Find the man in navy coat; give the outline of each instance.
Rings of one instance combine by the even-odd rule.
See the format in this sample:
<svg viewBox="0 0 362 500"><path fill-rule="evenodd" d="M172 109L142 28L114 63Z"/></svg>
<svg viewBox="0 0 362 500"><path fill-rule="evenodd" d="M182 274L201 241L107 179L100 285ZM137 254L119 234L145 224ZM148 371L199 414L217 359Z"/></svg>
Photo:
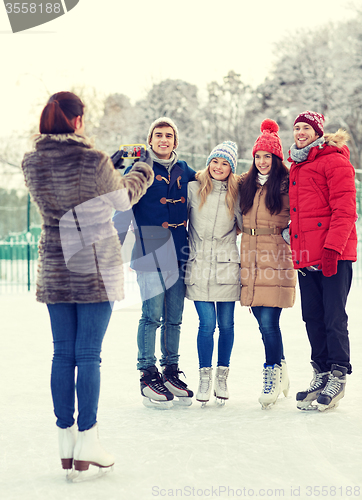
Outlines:
<svg viewBox="0 0 362 500"><path fill-rule="evenodd" d="M181 372L178 367L180 330L181 326L185 292L183 265L188 257L187 220L187 184L195 178L195 171L188 166L186 162L178 160L176 149L178 145L178 131L174 122L168 117L161 117L153 122L149 130L147 141L151 157L153 161L154 181L145 194L132 209L136 242L132 251L131 266L136 272L142 300L142 313L139 323L137 338L138 348L138 359L137 368L141 374L140 385L145 405L171 406L175 395L178 399L173 402L187 405L191 404L193 393L179 377ZM162 376L156 367L155 344L157 327L161 327L160 345L162 355L160 361ZM113 220L117 228L117 217L124 215L116 214Z"/></svg>

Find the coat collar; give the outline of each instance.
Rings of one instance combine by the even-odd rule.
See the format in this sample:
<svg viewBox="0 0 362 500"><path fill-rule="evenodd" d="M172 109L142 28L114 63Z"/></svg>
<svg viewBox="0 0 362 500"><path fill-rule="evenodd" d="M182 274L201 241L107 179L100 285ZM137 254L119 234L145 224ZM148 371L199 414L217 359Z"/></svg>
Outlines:
<svg viewBox="0 0 362 500"><path fill-rule="evenodd" d="M37 148L48 147L52 145L60 144L64 144L77 145L82 146L86 148L90 148L94 147L93 140L84 136L78 135L74 133L69 133L65 134L38 134L34 139L34 146Z"/></svg>

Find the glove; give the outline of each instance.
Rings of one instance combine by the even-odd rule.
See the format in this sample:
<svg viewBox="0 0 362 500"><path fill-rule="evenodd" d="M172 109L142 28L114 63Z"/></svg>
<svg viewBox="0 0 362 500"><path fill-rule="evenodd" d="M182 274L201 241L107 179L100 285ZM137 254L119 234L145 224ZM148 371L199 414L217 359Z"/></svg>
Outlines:
<svg viewBox="0 0 362 500"><path fill-rule="evenodd" d="M123 155L123 151L118 150L118 151L111 156L111 159L115 168L117 169L121 169L125 168Z"/></svg>
<svg viewBox="0 0 362 500"><path fill-rule="evenodd" d="M145 148L141 148L141 154L139 158L139 161L146 163L152 168L153 166L153 161L151 157L151 155L149 151L144 149Z"/></svg>
<svg viewBox="0 0 362 500"><path fill-rule="evenodd" d="M319 267L322 271L323 275L326 277L330 277L336 274L337 272L338 259L339 253L334 250L326 248L324 248L322 252L321 263Z"/></svg>

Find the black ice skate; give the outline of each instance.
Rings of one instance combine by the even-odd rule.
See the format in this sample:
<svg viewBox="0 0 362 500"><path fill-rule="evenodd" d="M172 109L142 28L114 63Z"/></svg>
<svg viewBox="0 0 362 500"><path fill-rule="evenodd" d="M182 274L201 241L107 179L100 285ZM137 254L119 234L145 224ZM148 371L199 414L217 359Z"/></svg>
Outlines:
<svg viewBox="0 0 362 500"><path fill-rule="evenodd" d="M336 364L332 364L331 371L327 383L323 390L320 394L317 400L318 411L324 411L328 409L335 408L339 405L339 400L343 398L345 393L346 377L347 372L347 368Z"/></svg>
<svg viewBox="0 0 362 500"><path fill-rule="evenodd" d="M297 408L303 410L318 410L318 406L311 403L316 400L326 385L330 374L330 372L322 372L318 365L314 361L310 361L314 371L313 379L310 384L310 386L306 391L298 392L296 396L297 402Z"/></svg>
<svg viewBox="0 0 362 500"><path fill-rule="evenodd" d="M178 364L164 366L162 378L165 387L178 399L174 399L173 404L176 405L190 406L192 403L193 391L187 388L187 384L180 380L179 375L185 373L178 369Z"/></svg>
<svg viewBox="0 0 362 500"><path fill-rule="evenodd" d="M143 403L146 407L155 407L161 409L168 409L172 407L172 401L174 396L163 383L160 374L155 366L151 366L144 370L141 370L140 386L142 395L144 396Z"/></svg>

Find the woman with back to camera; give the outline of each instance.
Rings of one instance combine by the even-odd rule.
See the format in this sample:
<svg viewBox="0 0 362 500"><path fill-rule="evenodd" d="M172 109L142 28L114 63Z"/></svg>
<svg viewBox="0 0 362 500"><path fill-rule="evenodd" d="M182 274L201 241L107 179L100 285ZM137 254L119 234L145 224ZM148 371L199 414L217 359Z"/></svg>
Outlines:
<svg viewBox="0 0 362 500"><path fill-rule="evenodd" d="M295 300L296 273L293 268L290 248L282 236L283 229L287 228L289 221L289 200L288 189L289 169L284 165L281 141L277 133L280 127L273 120L267 119L261 123L261 134L256 141L253 148L253 162L248 172L241 175L240 194L240 206L243 217L241 248L241 305L250 307L258 322L264 345L266 358L263 371L263 388L259 401L263 409L273 405L282 391L286 397L289 389L289 380L286 363L284 357L282 338L279 321L282 308L292 307ZM283 234L288 233L288 228Z"/></svg>
<svg viewBox="0 0 362 500"><path fill-rule="evenodd" d="M123 274L120 241L111 219L114 206L119 210L126 210L139 200L153 180L153 172L147 155L137 163L129 174L123 177L115 169L110 158L104 153L93 148L91 141L84 136L84 105L78 96L70 92L60 92L52 95L42 112L40 120L40 134L34 139L34 151L25 154L22 164L25 181L31 196L42 217L42 229L40 239L36 297L39 302L46 303L49 312L54 345L54 354L51 373L51 389L59 439L59 450L63 468L68 470L74 468L79 471L87 470L90 463L104 469L113 465L114 457L105 451L98 440L97 414L100 386L100 355L103 338L109 323L112 309L110 302L123 299ZM77 427L74 418L76 392L78 407Z"/></svg>
<svg viewBox="0 0 362 500"><path fill-rule="evenodd" d="M190 255L186 267L186 297L194 302L199 318L199 327L197 339L197 345L199 361L199 388L195 398L204 405L209 401L212 388L212 359L214 343L214 333L217 322L219 329L217 363L214 386L214 394L219 402L224 402L229 396L227 381L230 360L234 338L234 316L235 302L240 298L240 260L236 242L237 227L241 228L241 218L238 200L238 177L235 173L237 162L237 145L230 141L226 141L214 148L207 159L206 168L196 173L196 180L188 184L189 241L190 245Z"/></svg>

